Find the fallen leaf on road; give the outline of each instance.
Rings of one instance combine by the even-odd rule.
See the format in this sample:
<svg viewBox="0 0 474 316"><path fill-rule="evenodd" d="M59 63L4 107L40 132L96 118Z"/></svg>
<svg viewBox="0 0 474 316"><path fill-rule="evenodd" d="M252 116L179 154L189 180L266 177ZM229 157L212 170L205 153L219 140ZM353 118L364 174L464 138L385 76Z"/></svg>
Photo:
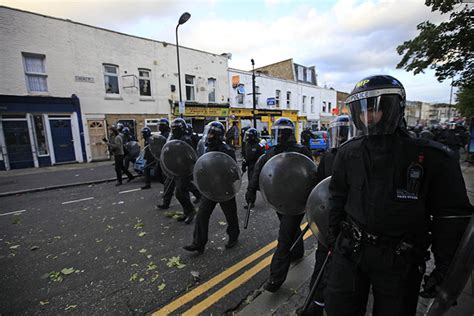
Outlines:
<svg viewBox="0 0 474 316"><path fill-rule="evenodd" d="M63 281L63 277L62 277L60 272L54 271L53 271L49 273L49 277L51 281L56 282L61 282Z"/></svg>
<svg viewBox="0 0 474 316"><path fill-rule="evenodd" d="M191 274L194 280L195 282L196 280L196 282L200 280L200 273L197 271L191 271Z"/></svg>
<svg viewBox="0 0 474 316"><path fill-rule="evenodd" d="M53 238L58 240L61 239L61 236L54 236Z"/></svg>
<svg viewBox="0 0 474 316"><path fill-rule="evenodd" d="M76 305L67 305L65 309L65 311L67 311L71 309L74 309L78 306Z"/></svg>
<svg viewBox="0 0 474 316"><path fill-rule="evenodd" d="M155 282L159 277L160 276L158 272L156 271L155 271L153 276L151 278L151 282Z"/></svg>
<svg viewBox="0 0 474 316"><path fill-rule="evenodd" d="M119 201L118 204L124 204L124 201Z"/></svg>
<svg viewBox="0 0 474 316"><path fill-rule="evenodd" d="M147 271L155 270L157 267L157 265L155 263L151 262L150 262L147 267Z"/></svg>
<svg viewBox="0 0 474 316"><path fill-rule="evenodd" d="M129 281L133 282L137 280L138 279L138 275L139 274L136 273L132 274L132 275L129 280Z"/></svg>
<svg viewBox="0 0 474 316"><path fill-rule="evenodd" d="M148 259L152 258L152 254L151 256L150 254L146 256Z"/></svg>
<svg viewBox="0 0 474 316"><path fill-rule="evenodd" d="M29 250L33 251L39 249L39 246L33 246L29 248L31 249Z"/></svg>
<svg viewBox="0 0 474 316"><path fill-rule="evenodd" d="M8 248L14 250L20 247L20 245L13 245L15 246L11 246Z"/></svg>
<svg viewBox="0 0 474 316"><path fill-rule="evenodd" d="M40 305L44 305L49 304L49 301L47 300L43 300L45 301L40 301L39 303Z"/></svg>
<svg viewBox="0 0 474 316"><path fill-rule="evenodd" d="M227 223L222 221L219 221L218 223L223 226L227 225Z"/></svg>
<svg viewBox="0 0 474 316"><path fill-rule="evenodd" d="M141 232L137 235L140 237L142 237L146 235L148 233L144 232Z"/></svg>
<svg viewBox="0 0 474 316"><path fill-rule="evenodd" d="M14 215L13 217L12 224L16 224L15 225L20 223L20 216L18 215Z"/></svg>
<svg viewBox="0 0 474 316"><path fill-rule="evenodd" d="M134 229L140 229L144 227L144 222L143 224L141 220L137 220L137 222L134 226Z"/></svg>
<svg viewBox="0 0 474 316"><path fill-rule="evenodd" d="M143 248L139 250L139 253L146 253L147 251L147 250Z"/></svg>
<svg viewBox="0 0 474 316"><path fill-rule="evenodd" d="M179 269L181 269L185 267L186 265L180 262L180 256L174 256L168 259L164 258L161 260L167 261L167 266L170 267L176 267Z"/></svg>
<svg viewBox="0 0 474 316"><path fill-rule="evenodd" d="M166 287L166 284L165 283L161 283L161 284L157 286L158 290L161 291Z"/></svg>
<svg viewBox="0 0 474 316"><path fill-rule="evenodd" d="M72 274L75 270L75 269L71 267L72 268L63 268L61 271L62 274L67 275Z"/></svg>
<svg viewBox="0 0 474 316"><path fill-rule="evenodd" d="M140 279L139 277L139 282L143 282L145 280L142 276Z"/></svg>

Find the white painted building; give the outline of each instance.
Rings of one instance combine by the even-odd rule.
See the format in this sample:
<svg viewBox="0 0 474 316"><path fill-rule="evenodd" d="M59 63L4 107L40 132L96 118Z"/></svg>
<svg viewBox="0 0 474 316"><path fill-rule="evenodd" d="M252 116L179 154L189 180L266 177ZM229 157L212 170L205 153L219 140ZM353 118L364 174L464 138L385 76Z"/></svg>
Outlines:
<svg viewBox="0 0 474 316"><path fill-rule="evenodd" d="M258 116L257 127L260 131L265 125L269 130L273 121L279 117L284 116L298 122L298 130L301 131L303 127L309 126L316 130L319 126L321 115L330 114L331 110L330 107L336 107L336 91L331 89L322 88L313 84L278 78L266 75L260 72L256 72L256 89L257 99L256 105ZM241 128L251 124L251 111L253 107L252 72L234 69L229 69L230 92L229 92L231 112L239 122L240 120Z"/></svg>
<svg viewBox="0 0 474 316"><path fill-rule="evenodd" d="M72 161L89 161L107 158L106 150L100 139L106 135L106 126L120 120L134 128L137 134L146 123L153 127L153 122L162 117L172 118L174 114L178 115L178 87L176 45L133 36L70 21L0 6L0 66L2 73L0 80L0 95L34 98L70 98L74 94L80 105L80 111L74 112L49 111L44 108L40 115L44 121L40 124L47 144L49 157L55 151L51 132L48 128L49 116L59 115L64 119L74 121L73 113L80 115L73 125L72 134L80 134L83 142L73 139L74 149L77 154ZM227 72L228 66L227 54L218 55L180 46L181 83L183 99L186 103L185 118L192 122L198 132L208 120L226 119L228 112L229 85ZM12 113L27 121L30 128L34 130L33 114L23 110L13 104L3 106L4 102L0 98L0 121ZM39 150L38 142L32 132L31 143L33 157ZM2 152L8 154L8 150L4 135L0 133ZM51 165L56 162L50 159Z"/></svg>

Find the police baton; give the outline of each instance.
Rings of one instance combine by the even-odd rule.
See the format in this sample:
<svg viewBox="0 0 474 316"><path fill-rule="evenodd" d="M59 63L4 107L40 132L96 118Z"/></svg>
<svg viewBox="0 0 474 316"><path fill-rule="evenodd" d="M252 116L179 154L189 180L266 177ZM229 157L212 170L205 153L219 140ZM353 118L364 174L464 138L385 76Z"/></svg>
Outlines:
<svg viewBox="0 0 474 316"><path fill-rule="evenodd" d="M305 314L306 310L307 310L316 291L316 289L320 282L321 282L322 276L327 265L329 257L332 253L329 250L328 253L314 283L306 299L303 307L302 314Z"/></svg>
<svg viewBox="0 0 474 316"><path fill-rule="evenodd" d="M290 252L292 252L296 246L297 244L303 237L309 229L310 228L310 224L308 222L305 228L304 228L292 245L290 249Z"/></svg>
<svg viewBox="0 0 474 316"><path fill-rule="evenodd" d="M244 229L247 229L249 221L250 214L251 210L254 206L254 203L248 203L246 207L247 209L247 211L244 223Z"/></svg>

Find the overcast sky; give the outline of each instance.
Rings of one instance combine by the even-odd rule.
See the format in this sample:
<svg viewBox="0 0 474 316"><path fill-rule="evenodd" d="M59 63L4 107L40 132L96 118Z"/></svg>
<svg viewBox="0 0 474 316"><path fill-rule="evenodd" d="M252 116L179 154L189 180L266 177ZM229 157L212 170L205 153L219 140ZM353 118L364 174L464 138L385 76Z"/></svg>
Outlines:
<svg viewBox="0 0 474 316"><path fill-rule="evenodd" d="M134 35L175 43L175 28L180 15L186 11L192 14L190 20L179 28L180 45L216 53L232 53L232 58L229 62L229 67L246 70L251 69L250 59L254 58L256 68L293 57L295 63L307 66L316 66L319 85L349 92L358 80L370 75L383 73L393 75L405 85L408 99L430 102L450 102L450 82L439 83L431 71L416 76L403 70L397 70L396 66L401 58L395 50L398 45L418 35L416 25L426 20L438 22L448 17L432 13L424 4L424 0L315 0L311 1L269 0L261 1L239 0L81 0L0 0L0 4L105 28Z"/></svg>

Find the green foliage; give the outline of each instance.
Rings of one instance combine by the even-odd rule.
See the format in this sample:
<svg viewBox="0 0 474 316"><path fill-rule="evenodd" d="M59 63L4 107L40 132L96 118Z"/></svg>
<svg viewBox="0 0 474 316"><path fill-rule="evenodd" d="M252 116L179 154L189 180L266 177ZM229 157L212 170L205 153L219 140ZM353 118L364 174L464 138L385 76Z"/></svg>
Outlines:
<svg viewBox="0 0 474 316"><path fill-rule="evenodd" d="M449 78L453 78L453 86L464 86L468 85L474 81L474 18L474 10L472 6L460 4L455 0L426 0L425 4L432 7L432 11L439 11L443 14L450 12L450 19L437 25L427 21L420 23L416 28L421 32L414 39L406 41L397 47L398 54L403 55L401 60L396 68L402 68L408 71L413 71L415 75L419 73L423 73L425 69L430 68L435 70L435 74L437 78L441 82Z"/></svg>
<svg viewBox="0 0 474 316"><path fill-rule="evenodd" d="M457 109L461 112L463 116L468 118L470 117L474 117L474 83L468 86L464 86L459 89L456 96L457 96L457 106L456 104Z"/></svg>

